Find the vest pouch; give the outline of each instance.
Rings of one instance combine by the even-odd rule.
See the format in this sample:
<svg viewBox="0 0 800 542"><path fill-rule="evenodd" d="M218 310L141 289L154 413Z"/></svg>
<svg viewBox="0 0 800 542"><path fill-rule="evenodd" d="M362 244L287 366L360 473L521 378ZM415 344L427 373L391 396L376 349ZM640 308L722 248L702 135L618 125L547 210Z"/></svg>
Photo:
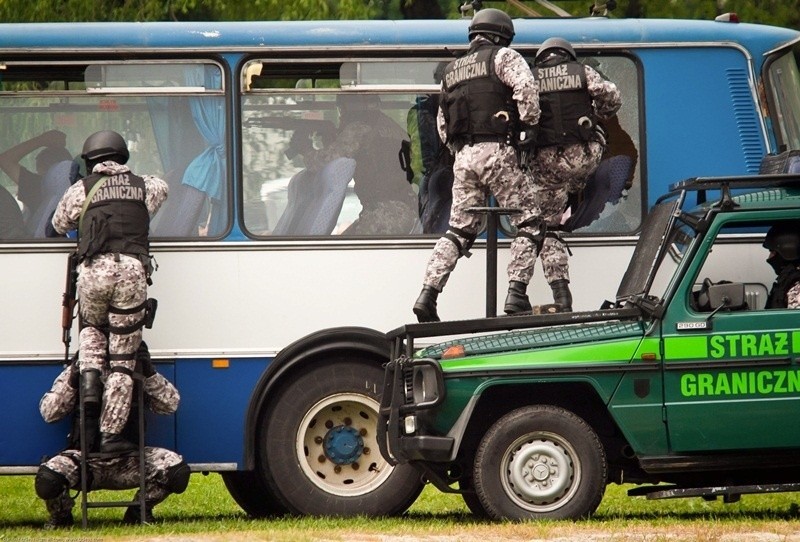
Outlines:
<svg viewBox="0 0 800 542"><path fill-rule="evenodd" d="M93 213L88 220L88 224L85 224L85 232L80 232L79 252L78 256L81 261L92 258L97 255L104 252L109 239L109 226L108 215L105 213Z"/></svg>

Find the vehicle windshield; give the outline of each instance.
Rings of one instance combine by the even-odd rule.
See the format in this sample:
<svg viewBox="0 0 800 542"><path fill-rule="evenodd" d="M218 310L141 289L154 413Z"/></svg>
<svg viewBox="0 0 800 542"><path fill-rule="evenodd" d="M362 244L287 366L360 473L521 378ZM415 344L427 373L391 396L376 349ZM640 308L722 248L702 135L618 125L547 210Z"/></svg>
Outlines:
<svg viewBox="0 0 800 542"><path fill-rule="evenodd" d="M800 61L800 42L796 42L768 64L766 78L768 83L771 105L773 109L772 119L779 147L788 150L795 150L800 149L800 69L798 65Z"/></svg>
<svg viewBox="0 0 800 542"><path fill-rule="evenodd" d="M646 219L629 266L624 275L616 296L619 302L632 296L647 295L659 298L663 297L695 234L694 230L682 221L673 219L680 210L682 199L661 202L653 208Z"/></svg>

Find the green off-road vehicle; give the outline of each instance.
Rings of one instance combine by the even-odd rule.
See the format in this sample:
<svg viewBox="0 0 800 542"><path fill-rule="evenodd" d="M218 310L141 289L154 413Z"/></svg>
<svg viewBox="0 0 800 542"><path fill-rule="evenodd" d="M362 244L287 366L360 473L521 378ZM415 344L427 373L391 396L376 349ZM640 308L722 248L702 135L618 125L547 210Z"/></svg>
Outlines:
<svg viewBox="0 0 800 542"><path fill-rule="evenodd" d="M699 496L735 502L741 494L800 490L800 310L764 308L775 275L762 244L769 227L782 221L800 219L800 177L783 174L730 178L696 178L678 183L655 204L642 230L634 254L613 302L597 311L519 316L407 325L389 333L394 342L391 361L387 364L378 440L388 461L412 464L441 491L459 491L473 513L494 518L584 518L596 511L608 483L638 484L628 494L659 498ZM450 340L419 349L414 342L431 344L433 337ZM602 262L597 263L598 283L602 283Z"/></svg>

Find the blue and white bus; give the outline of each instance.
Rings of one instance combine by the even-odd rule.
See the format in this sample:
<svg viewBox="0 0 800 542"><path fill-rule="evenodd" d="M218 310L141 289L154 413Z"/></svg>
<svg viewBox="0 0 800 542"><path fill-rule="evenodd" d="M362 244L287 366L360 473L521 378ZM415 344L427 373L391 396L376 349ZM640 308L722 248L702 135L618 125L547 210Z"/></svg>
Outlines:
<svg viewBox="0 0 800 542"><path fill-rule="evenodd" d="M384 332L413 319L411 307L421 285L425 263L441 230L420 220L376 233L347 231L364 208L351 179L356 161L381 160L387 199L397 178L429 205L448 196L431 181L425 161L435 146L425 105L438 94L437 69L466 48L468 20L428 21L0 24L0 154L28 142L15 175L0 173L0 196L12 198L24 221L24 234L0 234L0 280L3 296L0 336L0 474L34 474L42 456L56 453L64 445L67 424L45 425L38 413L38 402L65 362L59 322L67 256L75 241L41 237L39 227L49 209L24 204L31 190L39 190L38 202L51 202L63 192L64 170L36 171L42 134L55 130L65 134L68 153L78 156L86 136L100 129L118 130L130 144L132 170L166 178L171 188L169 199L152 224L152 249L158 265L150 295L160 301L155 326L144 333L158 367L181 390L182 404L174 416L149 419L148 441L179 451L195 471L220 472L235 500L254 517L283 512L326 515L401 513L415 500L423 484L408 466L391 467L379 454L375 428L388 345ZM669 184L688 177L756 173L765 154L800 149L800 31L751 24L710 21L580 19L515 20L515 47L530 60L546 37L560 36L572 41L581 59L592 63L619 86L625 103L611 127L609 162L624 164L611 182L632 178L632 186L614 201L600 201L595 222L568 235L575 310L594 309L613 293L629 260L644 213ZM318 171L308 170L289 142L298 133L318 149L330 144L343 102L367 102L398 125L397 153L336 157ZM462 260L441 298L439 312L444 319L476 318L485 312L486 242L478 239L471 258ZM529 291L535 304L552 301L539 268ZM504 285L510 233L500 234L497 283ZM735 247L759 246L744 236Z"/></svg>

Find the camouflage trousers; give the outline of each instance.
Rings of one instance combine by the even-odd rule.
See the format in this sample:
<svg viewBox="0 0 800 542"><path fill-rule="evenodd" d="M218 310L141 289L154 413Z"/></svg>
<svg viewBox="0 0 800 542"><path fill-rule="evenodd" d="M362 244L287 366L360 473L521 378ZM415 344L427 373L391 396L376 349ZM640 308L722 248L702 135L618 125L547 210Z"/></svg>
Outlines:
<svg viewBox="0 0 800 542"><path fill-rule="evenodd" d="M567 206L569 192L577 192L583 189L586 181L598 167L604 150L602 145L597 142L570 145L560 150L555 145L538 149L535 159L531 162L531 170L535 184L534 190L539 204L542 218L548 229L552 232L558 229ZM545 238L540 256L546 281L550 283L562 279L569 280L569 267L567 246L556 233L556 237L549 235Z"/></svg>
<svg viewBox="0 0 800 542"><path fill-rule="evenodd" d="M91 458L87 465L90 481L89 491L101 489L118 490L139 488L139 459L137 455L111 458ZM153 506L165 500L169 494L167 477L169 469L181 463L182 458L179 454L163 448L153 447L145 447L145 499L148 504ZM44 465L65 477L71 490L80 490L80 460L81 452L77 450L67 450L48 460ZM70 514L75 503L74 498L69 495L69 490L65 490L62 494L55 498L46 500L45 505L51 517L61 517ZM139 499L138 490L134 501Z"/></svg>
<svg viewBox="0 0 800 542"><path fill-rule="evenodd" d="M111 312L112 308L124 311L140 306L147 298L146 272L139 259L124 255L109 254L104 254L82 264L78 280L78 293L81 324L79 357L81 372L91 369L103 372L104 366L110 368L119 367L132 371L135 367L135 354L142 338L142 328L126 333L114 329L124 328L140 322L144 316L144 309L130 313ZM121 372L111 372L105 382L100 428L102 432L119 434L126 423L132 398L133 382L129 375ZM108 339L102 330L109 326ZM110 357L106 366L106 351Z"/></svg>
<svg viewBox="0 0 800 542"><path fill-rule="evenodd" d="M487 196L491 191L501 207L521 209L521 212L510 215L511 223L534 236L538 229L535 223L539 215L538 205L531 180L519 166L515 149L502 143L486 142L464 147L456 153L453 167L454 179L449 233L457 238L462 246L469 246L477 233L482 216L466 211L471 207L485 206ZM461 254L456 244L446 236L437 241L427 265L423 282L439 291L443 289ZM522 282L526 284L531 280L536 254L536 247L528 237L517 236L511 244L511 260L507 269L509 280Z"/></svg>

